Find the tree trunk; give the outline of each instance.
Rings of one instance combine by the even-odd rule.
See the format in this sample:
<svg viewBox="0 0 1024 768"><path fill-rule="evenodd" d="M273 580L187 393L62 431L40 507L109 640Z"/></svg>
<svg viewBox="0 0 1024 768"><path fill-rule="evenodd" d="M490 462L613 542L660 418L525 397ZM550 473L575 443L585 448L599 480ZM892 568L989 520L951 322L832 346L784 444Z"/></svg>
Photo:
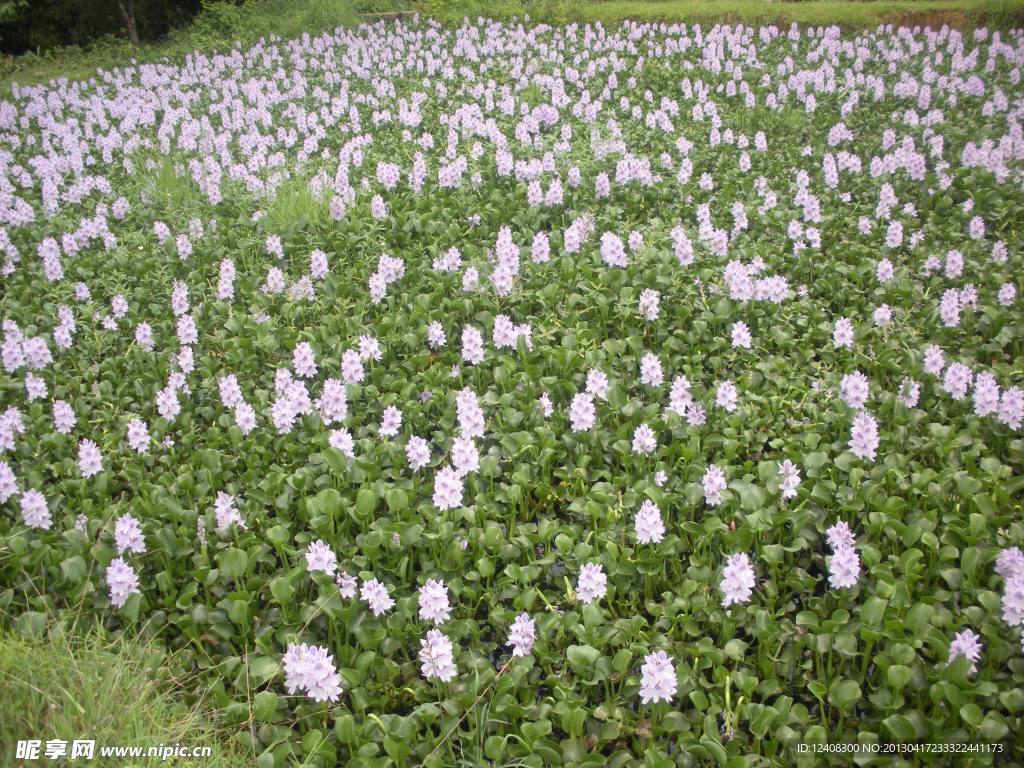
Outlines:
<svg viewBox="0 0 1024 768"><path fill-rule="evenodd" d="M126 29L129 40L134 44L139 45L139 40L134 11L133 0L116 0L121 19Z"/></svg>

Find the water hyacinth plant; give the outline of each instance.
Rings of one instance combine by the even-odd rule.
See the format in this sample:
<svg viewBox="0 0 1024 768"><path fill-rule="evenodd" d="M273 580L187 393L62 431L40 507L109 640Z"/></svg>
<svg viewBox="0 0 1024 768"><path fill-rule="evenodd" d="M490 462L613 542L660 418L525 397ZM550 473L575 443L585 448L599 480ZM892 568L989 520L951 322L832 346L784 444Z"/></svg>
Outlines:
<svg viewBox="0 0 1024 768"><path fill-rule="evenodd" d="M217 714L258 766L638 765L799 764L797 741L957 742L998 745L1007 764L1024 763L1024 416L1021 212L1024 208L1024 33L885 25L862 33L820 28L632 22L614 26L475 19L452 25L415 16L99 72L89 80L14 87L0 106L0 623L27 633L51 619L159 642L178 676L207 682Z"/></svg>

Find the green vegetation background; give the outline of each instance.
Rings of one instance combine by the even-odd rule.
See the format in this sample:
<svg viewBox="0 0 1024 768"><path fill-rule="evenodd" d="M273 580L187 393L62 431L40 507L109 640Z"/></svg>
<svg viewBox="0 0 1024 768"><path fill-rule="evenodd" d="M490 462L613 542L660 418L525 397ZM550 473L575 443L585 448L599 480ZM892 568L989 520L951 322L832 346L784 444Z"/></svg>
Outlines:
<svg viewBox="0 0 1024 768"><path fill-rule="evenodd" d="M656 19L706 23L725 22L838 25L848 29L870 28L882 23L937 25L948 23L964 28L985 24L998 29L1024 25L1024 0L711 0L0 0L0 98L10 93L11 83L32 84L60 77L87 78L101 69L160 59L179 60L194 50L216 50L274 35L286 38L306 33L315 34L367 20L416 11L453 23L465 17L530 15L533 19L550 22L591 21L613 24L628 19ZM123 6L132 10L141 44L128 41L120 10Z"/></svg>

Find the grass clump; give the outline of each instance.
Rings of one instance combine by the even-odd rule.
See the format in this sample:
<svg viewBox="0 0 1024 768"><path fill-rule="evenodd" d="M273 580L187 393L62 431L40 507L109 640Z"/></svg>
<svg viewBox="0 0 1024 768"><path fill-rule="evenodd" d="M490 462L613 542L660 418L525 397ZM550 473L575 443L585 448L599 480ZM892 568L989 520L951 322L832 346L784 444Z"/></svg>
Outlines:
<svg viewBox="0 0 1024 768"><path fill-rule="evenodd" d="M82 635L68 635L55 625L43 634L0 632L0 678L3 682L0 700L0 745L4 745L0 765L14 758L18 740L39 739L45 745L48 740L60 739L68 742L68 756L73 739L96 740L94 760L102 765L106 759L137 765L167 764L158 757L100 757L101 746L181 747L211 747L211 756L198 758L174 757L174 765L217 768L250 764L253 758L210 721L211 711L202 704L185 705L180 681L170 680L165 668L165 654L147 643L122 636L110 642L98 630Z"/></svg>

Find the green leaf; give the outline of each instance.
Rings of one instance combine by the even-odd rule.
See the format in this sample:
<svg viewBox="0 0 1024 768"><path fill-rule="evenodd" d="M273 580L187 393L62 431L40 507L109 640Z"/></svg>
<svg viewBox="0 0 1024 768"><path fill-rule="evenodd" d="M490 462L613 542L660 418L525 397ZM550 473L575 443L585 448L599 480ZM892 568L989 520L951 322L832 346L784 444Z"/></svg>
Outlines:
<svg viewBox="0 0 1024 768"><path fill-rule="evenodd" d="M738 661L743 658L748 644L739 639L735 638L726 643L723 650L728 657Z"/></svg>
<svg viewBox="0 0 1024 768"><path fill-rule="evenodd" d="M66 580L72 583L77 583L81 581L86 577L87 571L87 567L83 558L78 555L74 555L63 560L60 565L60 569L63 576Z"/></svg>
<svg viewBox="0 0 1024 768"><path fill-rule="evenodd" d="M368 521L372 517L377 505L377 496L375 492L372 488L363 488L358 492L354 509L356 518L361 521Z"/></svg>
<svg viewBox="0 0 1024 768"><path fill-rule="evenodd" d="M251 661L249 665L248 684L252 687L257 687L261 686L273 677L277 672L280 666L278 662L271 658L267 657L257 657Z"/></svg>
<svg viewBox="0 0 1024 768"><path fill-rule="evenodd" d="M846 712L850 710L856 702L860 699L861 693L860 687L853 680L847 679L840 679L835 682L829 690L828 699L830 703L842 712Z"/></svg>
<svg viewBox="0 0 1024 768"><path fill-rule="evenodd" d="M991 517L996 516L997 512L996 506L988 495L979 493L974 495L973 499L979 511L984 515Z"/></svg>
<svg viewBox="0 0 1024 768"><path fill-rule="evenodd" d="M765 737L772 724L778 716L778 711L770 707L763 707L750 723L750 732L755 736L760 739Z"/></svg>
<svg viewBox="0 0 1024 768"><path fill-rule="evenodd" d="M959 711L961 719L973 729L975 729L981 724L984 714L980 707L974 703L969 703L962 706Z"/></svg>
<svg viewBox="0 0 1024 768"><path fill-rule="evenodd" d="M14 624L17 626L19 633L28 638L37 638L42 636L46 629L47 618L45 613L34 611L26 611L17 617Z"/></svg>
<svg viewBox="0 0 1024 768"><path fill-rule="evenodd" d="M809 477L813 477L819 474L817 470L827 464L829 460L827 454L823 452L818 451L809 453L804 456L803 464L806 469Z"/></svg>
<svg viewBox="0 0 1024 768"><path fill-rule="evenodd" d="M403 739L395 738L390 735L385 735L382 742L386 752L395 762L400 764L411 751L411 747L408 742Z"/></svg>
<svg viewBox="0 0 1024 768"><path fill-rule="evenodd" d="M669 711L664 714L661 724L665 731L670 733L677 732L682 732L688 730L689 724L683 712L675 711Z"/></svg>
<svg viewBox="0 0 1024 768"><path fill-rule="evenodd" d="M276 718L276 710L278 698L275 693L268 691L262 691L257 693L253 700L253 715L258 721L265 722L273 722Z"/></svg>
<svg viewBox="0 0 1024 768"><path fill-rule="evenodd" d="M409 500L408 495L404 489L392 488L386 493L386 502L389 510L393 513L399 512L409 507Z"/></svg>
<svg viewBox="0 0 1024 768"><path fill-rule="evenodd" d="M700 745L713 755L716 762L720 765L725 765L728 760L728 754L721 742L718 738L711 737L707 735L702 735L699 740Z"/></svg>
<svg viewBox="0 0 1024 768"><path fill-rule="evenodd" d="M338 474L342 474L347 472L349 460L341 451L335 448L327 448L322 454L327 464L333 473Z"/></svg>
<svg viewBox="0 0 1024 768"><path fill-rule="evenodd" d="M500 760L505 753L505 736L493 735L495 736L487 736L487 740L483 742L483 755L489 760Z"/></svg>
<svg viewBox="0 0 1024 768"><path fill-rule="evenodd" d="M992 742L1000 741L1006 737L1009 732L1009 727L1002 715L994 711L990 711L985 717L978 730L981 737L987 741Z"/></svg>
<svg viewBox="0 0 1024 768"><path fill-rule="evenodd" d="M288 543L291 539L291 535L287 527L283 525L276 525L267 530L267 536L269 541L276 546L281 547Z"/></svg>
<svg viewBox="0 0 1024 768"><path fill-rule="evenodd" d="M698 689L690 692L689 698L695 709L702 712L709 707L710 703L706 695L700 690Z"/></svg>
<svg viewBox="0 0 1024 768"><path fill-rule="evenodd" d="M549 719L542 719L541 720L522 723L521 730L528 743L532 746L536 741L551 733L553 727Z"/></svg>
<svg viewBox="0 0 1024 768"><path fill-rule="evenodd" d="M915 634L919 633L930 619L934 612L933 606L922 603L917 603L909 610L903 623L909 631Z"/></svg>
<svg viewBox="0 0 1024 768"><path fill-rule="evenodd" d="M860 616L862 621L869 626L879 626L888 604L887 600L875 596L871 596L865 600L860 609Z"/></svg>
<svg viewBox="0 0 1024 768"><path fill-rule="evenodd" d="M916 740L916 730L910 720L904 716L898 713L889 716L882 721L884 726L889 733L896 741L905 742L910 742Z"/></svg>
<svg viewBox="0 0 1024 768"><path fill-rule="evenodd" d="M237 625L242 626L248 626L249 622L249 604L248 600L239 598L240 599L234 599L229 602L228 615L231 621Z"/></svg>
<svg viewBox="0 0 1024 768"><path fill-rule="evenodd" d="M294 593L294 588L290 580L283 576L277 576L270 581L270 590L276 602L283 606L289 604Z"/></svg>
<svg viewBox="0 0 1024 768"><path fill-rule="evenodd" d="M887 680L890 687L899 690L906 686L912 678L912 672L909 667L899 664L892 664L886 672Z"/></svg>
<svg viewBox="0 0 1024 768"><path fill-rule="evenodd" d="M245 573L248 559L246 551L233 547L229 547L217 556L218 567L223 575L230 579L238 580Z"/></svg>
<svg viewBox="0 0 1024 768"><path fill-rule="evenodd" d="M314 498L313 508L319 513L332 518L336 517L341 505L342 498L340 493L334 488L323 488Z"/></svg>
<svg viewBox="0 0 1024 768"><path fill-rule="evenodd" d="M566 655L571 665L576 668L588 667L593 665L600 656L600 652L595 648L589 645L570 645L566 651Z"/></svg>
<svg viewBox="0 0 1024 768"><path fill-rule="evenodd" d="M138 620L141 608L141 604L142 598L141 594L136 593L131 595L121 608L120 613L123 618L134 622Z"/></svg>
<svg viewBox="0 0 1024 768"><path fill-rule="evenodd" d="M346 713L338 716L335 720L334 731L339 741L343 744L356 744L357 738L354 715Z"/></svg>
<svg viewBox="0 0 1024 768"><path fill-rule="evenodd" d="M819 625L818 615L813 612L809 611L800 611L796 617L796 625L817 629Z"/></svg>
<svg viewBox="0 0 1024 768"><path fill-rule="evenodd" d="M739 495L742 508L748 512L754 512L760 509L764 505L765 497L765 492L761 487L751 483L737 480L729 484L730 488L736 490Z"/></svg>

